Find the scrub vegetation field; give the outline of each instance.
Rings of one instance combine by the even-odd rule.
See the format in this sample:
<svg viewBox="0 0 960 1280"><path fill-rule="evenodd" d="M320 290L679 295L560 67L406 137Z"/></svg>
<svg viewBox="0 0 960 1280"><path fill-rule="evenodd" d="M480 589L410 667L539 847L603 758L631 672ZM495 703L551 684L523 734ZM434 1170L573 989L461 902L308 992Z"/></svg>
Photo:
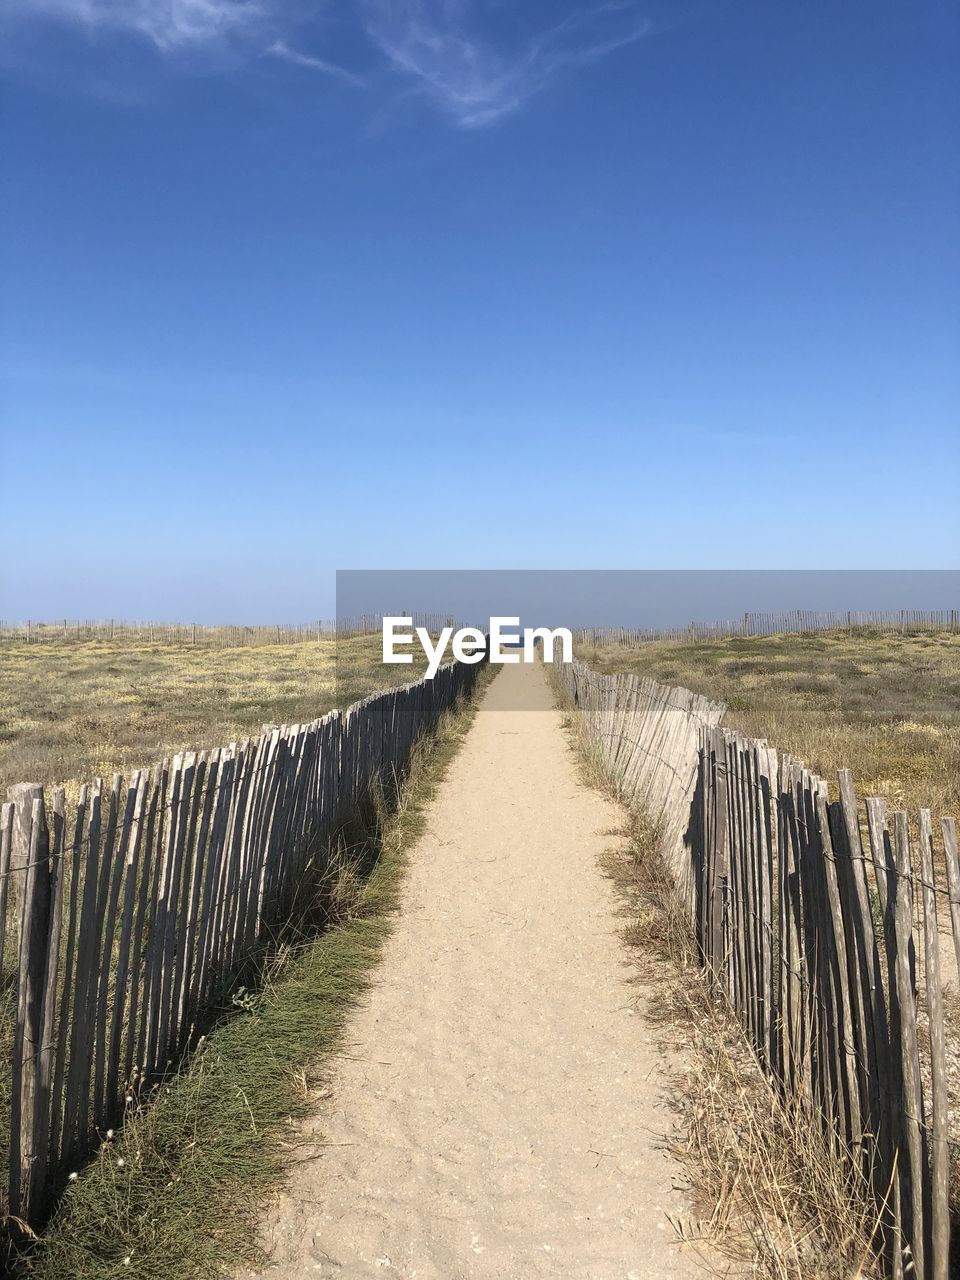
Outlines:
<svg viewBox="0 0 960 1280"><path fill-rule="evenodd" d="M800 759L832 784L840 767L851 768L859 794L886 796L892 808L930 807L936 815L960 815L960 635L945 633L890 634L837 632L725 639L694 644L660 643L637 649L582 647L576 655L603 672L630 671L727 701L729 709L723 724L762 739Z"/></svg>
<svg viewBox="0 0 960 1280"><path fill-rule="evenodd" d="M179 644L63 640L34 644L17 641L0 642L0 798L11 783L67 784L147 765L173 751L221 746L240 736L259 733L263 724L306 722L385 686L418 678L426 663L383 666L379 634L339 639L326 635L297 644L269 645L216 649Z"/></svg>

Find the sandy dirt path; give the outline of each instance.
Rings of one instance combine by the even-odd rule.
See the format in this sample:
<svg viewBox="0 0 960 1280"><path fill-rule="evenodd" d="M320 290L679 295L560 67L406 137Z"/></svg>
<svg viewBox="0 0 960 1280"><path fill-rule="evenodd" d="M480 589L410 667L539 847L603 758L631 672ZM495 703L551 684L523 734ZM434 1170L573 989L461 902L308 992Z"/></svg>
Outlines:
<svg viewBox="0 0 960 1280"><path fill-rule="evenodd" d="M614 843L622 818L616 806L582 784L540 667L506 667L489 688L475 721L429 810L427 830L412 852L401 912L371 993L354 1018L348 1046L330 1069L329 1094L306 1129L307 1156L266 1218L263 1241L271 1258L263 1278L403 1276L403 1280L440 1280L544 1277L621 1280L704 1275L694 1255L679 1246L667 1216L689 1216L676 1168L661 1146L672 1120L664 1098L667 1065L636 1004L636 988L628 986L613 889L598 867L598 856Z"/></svg>

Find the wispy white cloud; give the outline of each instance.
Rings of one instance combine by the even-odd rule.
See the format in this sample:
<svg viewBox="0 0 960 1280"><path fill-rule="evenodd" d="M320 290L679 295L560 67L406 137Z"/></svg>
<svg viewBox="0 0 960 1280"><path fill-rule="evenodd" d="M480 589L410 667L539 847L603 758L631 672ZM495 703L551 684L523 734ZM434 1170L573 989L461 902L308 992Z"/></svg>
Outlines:
<svg viewBox="0 0 960 1280"><path fill-rule="evenodd" d="M265 50L268 55L280 58L298 66L330 76L356 88L365 89L368 85L362 77L334 63L318 57L302 53L292 48L283 40L277 40Z"/></svg>
<svg viewBox="0 0 960 1280"><path fill-rule="evenodd" d="M375 62L407 80L462 128L481 128L516 111L562 72L593 63L648 34L651 23L638 12L638 0L563 0L569 16L549 27L520 36L515 33L524 8L497 0L1 0L9 17L26 23L41 18L69 23L90 31L135 34L169 56L192 50L212 53L229 48L249 58L265 54L356 88L371 88L383 80L374 68L358 73L321 54L328 52L331 27L325 19L334 14L337 29L365 36Z"/></svg>
<svg viewBox="0 0 960 1280"><path fill-rule="evenodd" d="M268 0L10 0L8 12L62 19L92 30L101 29L134 32L148 39L163 51L205 45L242 35L249 36L261 25L267 14Z"/></svg>
<svg viewBox="0 0 960 1280"><path fill-rule="evenodd" d="M633 0L620 0L576 9L564 21L531 37L513 50L499 47L479 30L477 6L468 0L360 0L368 35L396 70L408 75L462 127L475 128L491 124L516 110L563 70L590 64L650 33L651 22L639 15Z"/></svg>

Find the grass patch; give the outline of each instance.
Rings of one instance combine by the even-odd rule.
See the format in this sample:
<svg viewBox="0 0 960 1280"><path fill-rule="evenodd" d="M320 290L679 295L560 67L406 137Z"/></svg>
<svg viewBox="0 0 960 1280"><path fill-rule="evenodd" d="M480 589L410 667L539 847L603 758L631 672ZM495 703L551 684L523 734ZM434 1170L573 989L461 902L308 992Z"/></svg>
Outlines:
<svg viewBox="0 0 960 1280"><path fill-rule="evenodd" d="M670 1094L682 1134L669 1147L686 1172L691 1202L700 1222L692 1234L675 1224L687 1241L702 1241L713 1255L732 1265L733 1272L782 1280L836 1280L855 1275L864 1278L881 1274L872 1248L875 1213L866 1187L851 1175L798 1112L776 1092L762 1072L737 1021L723 1002L713 997L697 960L693 936L660 850L659 832L641 814L628 812L625 840L607 855L603 868L616 887L625 923L621 936L634 964L634 981L642 990L642 1013L669 1049L677 1051L685 1064L674 1077ZM585 782L619 797L578 717L569 713L567 719Z"/></svg>
<svg viewBox="0 0 960 1280"><path fill-rule="evenodd" d="M391 805L381 799L340 842L333 868L318 896L314 912L261 959L259 971L235 988L226 1009L180 1071L164 1083L149 1102L132 1112L114 1137L106 1136L97 1154L66 1191L45 1235L20 1263L19 1274L41 1280L166 1280L227 1275L241 1265L262 1262L255 1238L264 1195L280 1185L297 1139L297 1120L309 1111L324 1060L337 1048L351 1010L370 982L397 907L407 848L423 829L425 808L472 720L475 700L445 715L435 736L418 744L407 777ZM306 929L328 924L320 936L305 937ZM493 677L485 671L479 689Z"/></svg>
<svg viewBox="0 0 960 1280"><path fill-rule="evenodd" d="M836 631L807 635L731 638L694 644L658 643L634 650L611 647L581 649L577 654L594 669L606 673L630 671L670 684L677 684L728 703L724 724L749 736L763 738L797 758L829 782L841 767L851 768L859 794L886 796L892 808L930 807L936 814L960 814L960 636L948 633L898 634Z"/></svg>

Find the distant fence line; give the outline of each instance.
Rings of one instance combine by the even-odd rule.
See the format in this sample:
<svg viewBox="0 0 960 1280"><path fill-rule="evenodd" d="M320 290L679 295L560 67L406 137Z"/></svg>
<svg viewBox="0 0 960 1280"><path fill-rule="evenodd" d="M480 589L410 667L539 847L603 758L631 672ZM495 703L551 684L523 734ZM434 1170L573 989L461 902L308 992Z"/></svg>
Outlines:
<svg viewBox="0 0 960 1280"><path fill-rule="evenodd" d="M449 663L432 678L378 693L307 724L278 727L218 750L180 753L153 768L82 786L76 804L67 805L63 789L55 788L48 804L40 787L19 783L0 812L0 971L6 938L17 945L13 979L16 1014L12 1061L8 1213L39 1227L49 1200L94 1140L175 1063L214 1001L223 998L243 963L289 915L294 903L321 883L334 833L363 799L404 773L417 738L434 730L441 713L474 687L481 666Z"/></svg>
<svg viewBox="0 0 960 1280"><path fill-rule="evenodd" d="M0 621L0 641L37 644L67 641L110 641L137 644L151 643L219 648L281 644L300 644L330 636L380 633L384 614L362 614L355 617L317 620L312 622L250 626L113 620ZM412 625L425 627L433 633L454 621L446 614L419 612L405 615L412 617Z"/></svg>
<svg viewBox="0 0 960 1280"><path fill-rule="evenodd" d="M892 1275L945 1280L949 1271L950 1110L938 911L952 933L951 979L960 971L960 874L955 819L943 818L937 833L929 810L920 810L913 838L906 812L887 813L885 800L872 797L860 808L849 771L839 772L839 798L831 803L826 782L765 743L719 727L722 705L630 675L602 676L578 662L557 671L623 797L664 825L663 852L687 909L703 968L743 1025L762 1069L874 1195L885 1259Z"/></svg>
<svg viewBox="0 0 960 1280"><path fill-rule="evenodd" d="M330 636L379 634L384 614L370 613L347 618L321 619L312 622L250 626L110 620L0 621L0 640L36 644L69 640L111 640L134 644L153 643L218 648L280 644L300 644ZM930 611L906 610L878 612L821 612L802 610L779 612L746 612L741 618L716 622L692 622L685 627L663 628L589 627L574 629L575 640L582 645L632 648L655 642L695 643L715 639L786 634L810 634L825 630L876 631L884 633L933 632L960 632L960 612L956 608ZM441 612L412 612L413 625L426 627L433 634L448 625L470 625Z"/></svg>
<svg viewBox="0 0 960 1280"><path fill-rule="evenodd" d="M696 643L716 639L787 634L810 634L827 630L847 630L855 633L868 631L885 633L932 632L960 632L960 613L956 608L930 611L908 610L873 612L854 611L824 612L801 610L778 612L745 612L742 618L709 623L693 622L684 627L658 629L613 627L577 629L574 639L582 645L600 647L609 646L632 648L656 642Z"/></svg>

